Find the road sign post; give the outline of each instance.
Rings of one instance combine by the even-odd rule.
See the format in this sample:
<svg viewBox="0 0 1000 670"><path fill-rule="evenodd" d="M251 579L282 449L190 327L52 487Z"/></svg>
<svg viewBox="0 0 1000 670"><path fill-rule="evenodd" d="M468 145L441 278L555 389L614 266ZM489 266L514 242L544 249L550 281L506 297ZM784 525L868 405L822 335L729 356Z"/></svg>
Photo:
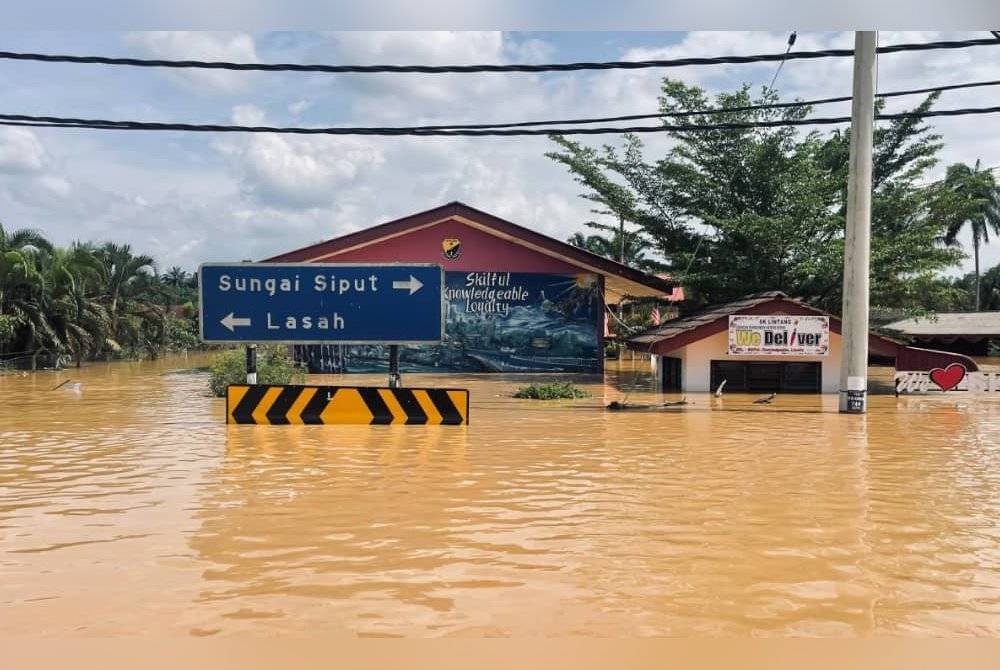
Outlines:
<svg viewBox="0 0 1000 670"><path fill-rule="evenodd" d="M202 341L213 343L352 344L433 344L441 341L444 329L443 272L439 266L422 264L351 265L307 263L296 264L241 263L221 264L203 264L199 270L201 333Z"/></svg>
<svg viewBox="0 0 1000 670"><path fill-rule="evenodd" d="M399 368L399 345L390 345L389 351L390 359L389 375L388 384L390 388L400 388L401 384L401 378Z"/></svg>
<svg viewBox="0 0 1000 670"><path fill-rule="evenodd" d="M255 344L251 344L246 347L246 361L247 383L250 384L257 384L257 349Z"/></svg>

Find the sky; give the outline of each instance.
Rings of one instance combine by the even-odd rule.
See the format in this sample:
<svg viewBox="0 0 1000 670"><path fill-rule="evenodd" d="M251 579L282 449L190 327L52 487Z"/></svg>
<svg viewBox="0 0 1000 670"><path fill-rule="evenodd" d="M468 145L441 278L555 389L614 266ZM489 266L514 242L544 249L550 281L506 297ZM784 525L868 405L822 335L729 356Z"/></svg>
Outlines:
<svg viewBox="0 0 1000 670"><path fill-rule="evenodd" d="M161 270L176 265L192 271L201 262L259 259L457 200L563 240L593 217L572 176L543 155L555 147L544 137L468 138L342 137L217 134L0 127L0 220L7 229L35 228L60 245L79 240L126 242L155 258ZM757 88L771 81L774 63L648 70L540 74L346 75L175 70L0 61L0 109L7 113L200 123L363 126L529 120L656 112L660 79L666 74L720 93L747 83ZM789 32L440 32L153 32L0 32L0 50L49 53L259 62L446 64L565 62L583 60L628 60L783 52ZM882 55L878 66L880 91L1000 78L1000 48L980 47L964 50ZM984 166L1000 165L1000 115L933 120L946 145L928 179L940 177L948 163L981 161ZM784 98L850 95L851 59L788 61L775 84ZM937 107L996 106L1000 88L945 93ZM989 33L882 32L879 44L988 37ZM796 50L852 47L851 33L802 33L797 36ZM646 135L647 155L655 158L669 148L665 137ZM999 239L983 252L984 269L1000 262ZM587 144L619 143L619 137L610 135L585 138ZM824 106L823 114L848 115L847 104ZM914 105L919 97L889 103L889 112ZM973 267L970 258L956 272Z"/></svg>

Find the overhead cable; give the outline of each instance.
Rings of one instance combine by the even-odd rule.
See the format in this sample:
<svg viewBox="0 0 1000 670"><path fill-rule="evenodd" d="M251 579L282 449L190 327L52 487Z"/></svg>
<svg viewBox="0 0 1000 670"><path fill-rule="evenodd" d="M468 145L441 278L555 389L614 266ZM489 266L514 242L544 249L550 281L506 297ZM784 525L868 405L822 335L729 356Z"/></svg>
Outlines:
<svg viewBox="0 0 1000 670"><path fill-rule="evenodd" d="M584 128L578 127L491 129L436 129L424 127L313 127L254 126L123 121L27 115L0 114L0 125L118 130L135 130L240 133L268 133L310 135L361 136L520 136L543 135L589 135L619 133L696 132L725 130L818 125L832 125L851 122L850 117L825 117L711 124L678 124L668 125ZM895 120L907 118L943 117L1000 113L1000 106L906 112L875 115L876 120Z"/></svg>
<svg viewBox="0 0 1000 670"><path fill-rule="evenodd" d="M661 118L684 118L694 116L706 116L760 110L805 107L851 101L850 95L801 101L766 103L750 105L704 109L602 117L495 123L465 124L458 123L401 127L396 129L418 131L508 128L604 123ZM1000 80L987 80L894 91L879 93L877 97L888 98L972 88L1000 86ZM106 126L110 128L136 123L127 121L106 121L91 119L63 119L56 121L40 121L36 119L16 119L26 125L63 125L67 127L89 127ZM69 125L70 122L78 122L83 125Z"/></svg>
<svg viewBox="0 0 1000 670"><path fill-rule="evenodd" d="M707 109L663 112L605 117L577 118L542 121L466 124L424 125L419 128L430 130L492 128L508 128L542 126L561 124L567 125L601 123L661 118L679 118L706 115L715 115L749 111L805 107L851 101L850 95L826 98L786 102L767 103L730 107L711 108ZM1000 80L981 81L887 92L876 95L880 98L887 98L971 88L1000 86Z"/></svg>
<svg viewBox="0 0 1000 670"><path fill-rule="evenodd" d="M814 51L736 56L697 57L636 61L618 61L541 64L419 65L349 65L270 63L244 63L217 61L149 59L121 57L87 56L0 51L0 59L57 63L96 64L141 67L188 68L245 71L336 73L422 73L427 74L501 72L558 72L571 71L664 68L698 65L745 64L750 63L854 56L854 49L828 49ZM977 46L998 46L1000 42L992 38L889 45L876 49L880 54L936 50L959 49Z"/></svg>

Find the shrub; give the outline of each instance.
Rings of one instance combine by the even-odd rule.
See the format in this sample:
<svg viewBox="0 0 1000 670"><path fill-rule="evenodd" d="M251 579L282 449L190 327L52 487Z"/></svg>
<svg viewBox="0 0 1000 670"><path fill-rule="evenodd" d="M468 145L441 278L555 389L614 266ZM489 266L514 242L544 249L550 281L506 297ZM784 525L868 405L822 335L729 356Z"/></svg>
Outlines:
<svg viewBox="0 0 1000 670"><path fill-rule="evenodd" d="M13 316L4 315L0 315L0 344L2 344L12 340L15 333L15 322Z"/></svg>
<svg viewBox="0 0 1000 670"><path fill-rule="evenodd" d="M512 397L521 398L547 400L556 399L579 398L588 397L589 395L586 391L569 382L559 382L547 384L533 384L529 386L520 388Z"/></svg>
<svg viewBox="0 0 1000 670"><path fill-rule="evenodd" d="M258 347L257 358L258 384L281 384L302 383L306 377L298 365L291 360L286 347L282 346ZM214 360L210 368L210 389L215 396L224 396L228 385L246 383L246 366L245 351L241 349L233 349L221 353Z"/></svg>
<svg viewBox="0 0 1000 670"><path fill-rule="evenodd" d="M199 349L202 345L200 341L197 322L193 319L176 317L168 314L166 318L166 350L174 352L187 351Z"/></svg>

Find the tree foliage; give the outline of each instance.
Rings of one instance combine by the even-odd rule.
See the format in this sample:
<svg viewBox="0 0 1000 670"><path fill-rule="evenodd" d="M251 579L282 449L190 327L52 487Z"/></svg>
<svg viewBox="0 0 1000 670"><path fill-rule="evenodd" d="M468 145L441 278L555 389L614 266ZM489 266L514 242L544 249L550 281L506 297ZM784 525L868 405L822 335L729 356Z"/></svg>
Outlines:
<svg viewBox="0 0 1000 670"><path fill-rule="evenodd" d="M980 262L981 247L989 243L991 234L1000 236L1000 189L991 170L981 170L978 159L973 167L960 163L949 166L940 189L938 204L947 227L942 241L947 245L958 246L958 234L968 226L972 241L974 261L973 309L978 311L981 307Z"/></svg>
<svg viewBox="0 0 1000 670"><path fill-rule="evenodd" d="M76 363L97 358L155 356L167 349L197 345L193 308L171 315L175 305L190 304L195 299L196 285L194 279L183 271L158 277L151 257L134 253L128 245L76 243L67 248L56 247L37 231L25 230L9 231L0 223L0 361L28 360L33 368L42 358L48 365L66 357Z"/></svg>
<svg viewBox="0 0 1000 670"><path fill-rule="evenodd" d="M257 362L258 383L273 385L295 384L304 382L304 372L289 356L288 347L275 345L258 347ZM245 355L243 349L234 349L218 353L210 369L209 387L213 395L220 397L224 396L229 385L245 383L247 377Z"/></svg>
<svg viewBox="0 0 1000 670"><path fill-rule="evenodd" d="M583 196L602 204L610 214L638 227L649 248L698 303L727 301L764 290L781 290L833 311L840 309L850 131L802 131L794 127L755 127L667 133L672 144L661 157L650 160L640 139L627 135L623 146L588 147L561 137L552 137L560 150L547 155L566 166L577 181L589 190ZM960 259L962 253L941 243L951 213L948 202L939 202L940 191L917 183L936 162L941 140L920 119L902 119L879 125L874 136L872 232L872 304L919 307L923 299L912 291L913 282L927 281ZM704 112L777 102L779 96L770 88L753 97L749 85L711 98L703 89L666 78L662 86L660 108L663 113L683 112L686 124L749 123L807 118L809 107L757 109L711 113ZM915 109L928 110L936 100L932 94Z"/></svg>

